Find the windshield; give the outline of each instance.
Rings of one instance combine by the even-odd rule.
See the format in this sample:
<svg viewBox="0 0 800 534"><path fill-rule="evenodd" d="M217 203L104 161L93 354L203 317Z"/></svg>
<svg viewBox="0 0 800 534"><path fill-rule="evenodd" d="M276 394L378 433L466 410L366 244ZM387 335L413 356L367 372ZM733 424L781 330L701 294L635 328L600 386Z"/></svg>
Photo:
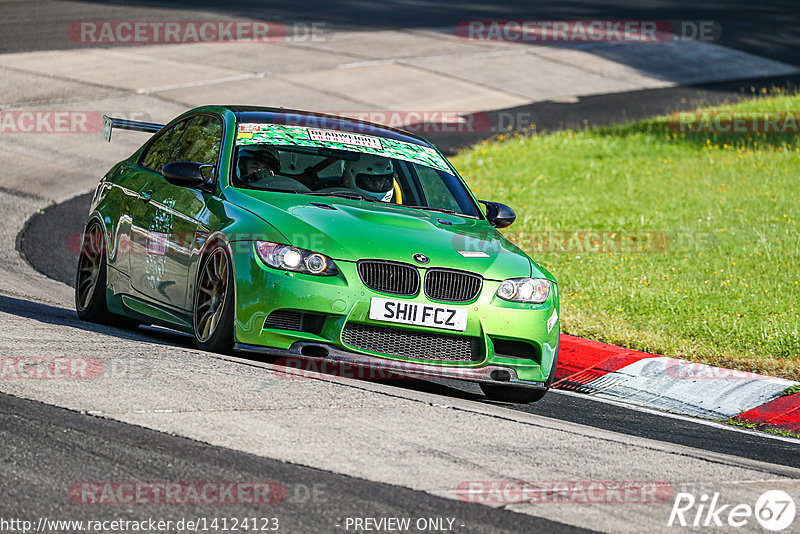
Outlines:
<svg viewBox="0 0 800 534"><path fill-rule="evenodd" d="M324 196L342 197L361 201L386 203L449 213L478 217L478 212L472 199L460 180L449 171L449 167L443 157L429 147L378 137L343 132L273 124L240 124L233 159L233 185L242 188Z"/></svg>

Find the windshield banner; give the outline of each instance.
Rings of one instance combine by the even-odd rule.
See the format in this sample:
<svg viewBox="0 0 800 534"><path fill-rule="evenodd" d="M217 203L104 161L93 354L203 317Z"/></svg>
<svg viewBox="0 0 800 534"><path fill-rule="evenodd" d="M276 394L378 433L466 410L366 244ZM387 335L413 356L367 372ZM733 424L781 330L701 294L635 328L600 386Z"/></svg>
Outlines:
<svg viewBox="0 0 800 534"><path fill-rule="evenodd" d="M444 158L435 150L429 147L385 138L354 133L290 125L259 123L243 123L238 126L236 145L247 145L266 144L282 146L320 147L366 153L407 161L447 172L451 172Z"/></svg>

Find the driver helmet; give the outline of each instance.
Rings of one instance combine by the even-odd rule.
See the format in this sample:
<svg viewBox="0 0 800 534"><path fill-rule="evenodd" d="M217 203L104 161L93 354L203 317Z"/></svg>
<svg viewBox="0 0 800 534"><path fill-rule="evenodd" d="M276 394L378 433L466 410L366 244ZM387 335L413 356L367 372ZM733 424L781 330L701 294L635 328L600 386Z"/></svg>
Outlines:
<svg viewBox="0 0 800 534"><path fill-rule="evenodd" d="M279 173L281 166L277 151L274 147L268 146L257 147L253 146L239 149L238 155L237 166L240 178L250 175L262 169L267 169L273 175Z"/></svg>
<svg viewBox="0 0 800 534"><path fill-rule="evenodd" d="M387 158L363 153L357 161L346 161L343 176L343 186L358 191L363 195L372 197L379 201L390 202L394 195L394 172L392 162Z"/></svg>

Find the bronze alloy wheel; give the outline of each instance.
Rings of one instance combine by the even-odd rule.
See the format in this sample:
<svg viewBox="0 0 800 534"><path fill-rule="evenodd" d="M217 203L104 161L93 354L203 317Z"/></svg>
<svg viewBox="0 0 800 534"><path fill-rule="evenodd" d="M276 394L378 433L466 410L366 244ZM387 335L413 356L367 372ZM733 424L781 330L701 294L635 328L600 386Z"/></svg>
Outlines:
<svg viewBox="0 0 800 534"><path fill-rule="evenodd" d="M213 336L223 319L226 301L228 297L228 285L230 265L228 257L223 248L217 248L206 257L198 279L194 312L194 324L195 334L199 342L203 343L208 341Z"/></svg>
<svg viewBox="0 0 800 534"><path fill-rule="evenodd" d="M79 311L83 311L89 308L98 286L98 282L101 277L103 253L103 234L99 224L95 223L84 232L76 282L76 304Z"/></svg>

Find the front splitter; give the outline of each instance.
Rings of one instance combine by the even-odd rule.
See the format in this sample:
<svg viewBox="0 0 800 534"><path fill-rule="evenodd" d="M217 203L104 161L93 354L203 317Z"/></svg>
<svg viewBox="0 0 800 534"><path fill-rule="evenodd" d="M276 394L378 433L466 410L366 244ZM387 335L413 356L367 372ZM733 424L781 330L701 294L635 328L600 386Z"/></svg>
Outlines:
<svg viewBox="0 0 800 534"><path fill-rule="evenodd" d="M336 363L349 365L375 372L386 373L379 376L367 375L372 378L384 378L388 376L401 376L410 378L463 380L462 381L519 387L542 390L548 389L544 382L525 381L518 378L515 370L511 368L491 365L475 368L448 366L441 366L395 360L342 350L329 344L302 342L296 342L288 349L280 349L256 345L237 343L233 348L238 351L263 354L272 356L290 358L300 361L314 362L317 369L325 369L325 363ZM314 352L320 353L325 350L325 355L313 355ZM304 369L298 368L298 373ZM503 378L493 378L499 375Z"/></svg>

